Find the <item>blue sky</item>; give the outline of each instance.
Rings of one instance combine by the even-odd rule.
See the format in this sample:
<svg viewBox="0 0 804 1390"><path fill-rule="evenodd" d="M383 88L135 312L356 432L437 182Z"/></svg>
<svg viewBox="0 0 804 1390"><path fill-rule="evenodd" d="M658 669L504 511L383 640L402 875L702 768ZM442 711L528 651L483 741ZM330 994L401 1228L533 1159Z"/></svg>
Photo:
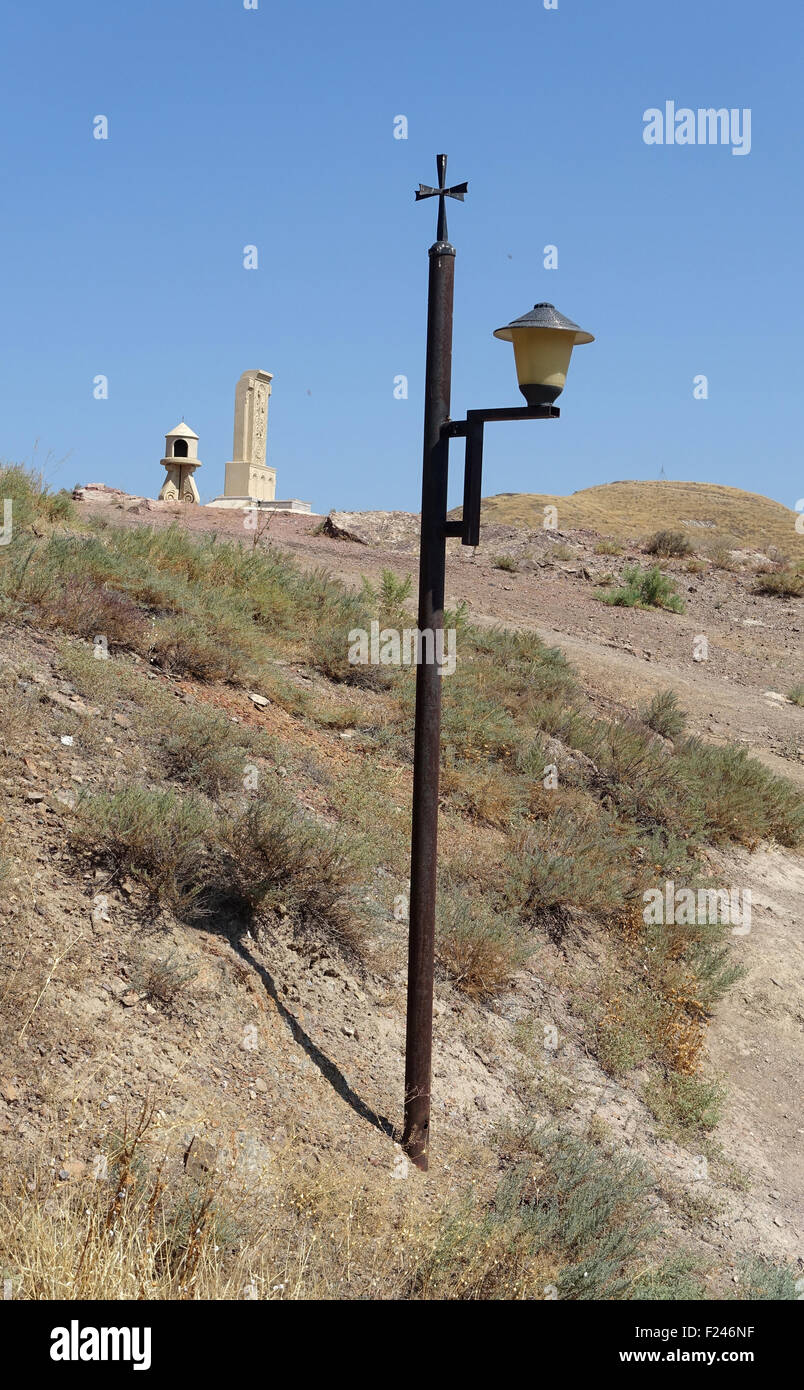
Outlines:
<svg viewBox="0 0 804 1390"><path fill-rule="evenodd" d="M273 371L268 460L278 469L278 495L308 498L315 508L419 508L427 253L435 231L435 203L413 203L416 184L435 181L435 153L449 153L448 179L470 182L465 204L449 204L449 233L457 248L453 410L520 403L509 346L493 339L492 330L545 299L598 337L574 356L559 423L488 426L484 490L563 493L621 478L695 478L763 492L791 506L804 494L802 461L802 214L800 72L804 19L795 0L570 0L442 5L260 0L138 0L137 4L42 1L6 7L3 18L0 264L3 309L0 458L44 462L56 487L97 480L156 496L165 434L183 415L199 435L201 496L218 494L231 450L234 384L244 369ZM646 146L642 113L669 100L679 107L751 108L752 152L736 157L728 145ZM461 499L460 454L455 447L451 501ZM258 246L259 270L243 269L244 246ZM709 399L692 399L697 374L708 376ZM92 138L96 115L108 117L109 139ZM543 248L558 246L559 269L545 270ZM93 379L108 377L108 400L93 399ZM408 139L393 138L396 115L407 117ZM410 381L407 401L393 397L398 375Z"/></svg>

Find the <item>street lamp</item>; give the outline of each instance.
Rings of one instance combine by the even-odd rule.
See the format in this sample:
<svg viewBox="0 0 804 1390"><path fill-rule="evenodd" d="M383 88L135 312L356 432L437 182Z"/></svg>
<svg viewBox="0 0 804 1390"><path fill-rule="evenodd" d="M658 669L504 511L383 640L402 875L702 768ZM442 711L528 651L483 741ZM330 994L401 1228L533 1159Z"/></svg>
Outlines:
<svg viewBox="0 0 804 1390"><path fill-rule="evenodd" d="M593 336L559 312L550 303L538 303L531 311L494 332L494 337L513 342L516 368L520 390L530 406L552 404L563 391L573 346L594 341Z"/></svg>
<svg viewBox="0 0 804 1390"><path fill-rule="evenodd" d="M433 632L431 658L438 649L435 635L443 626L446 538L459 535L464 545L479 545L484 426L486 422L558 418L560 413L554 402L564 386L573 346L594 339L550 305L536 305L532 312L496 331L495 335L513 342L519 385L527 403L524 407L471 410L464 421L450 420L452 335L455 248L447 240L446 197L463 201L468 184L445 187L447 155L437 155L438 187L419 185L415 200L438 196L437 240L429 249L429 267L418 620L419 633ZM415 1166L427 1171L430 1127L438 805L440 760L441 673L434 659L417 662L411 857L411 874L403 1148ZM465 438L464 502L462 520L447 521L449 440Z"/></svg>

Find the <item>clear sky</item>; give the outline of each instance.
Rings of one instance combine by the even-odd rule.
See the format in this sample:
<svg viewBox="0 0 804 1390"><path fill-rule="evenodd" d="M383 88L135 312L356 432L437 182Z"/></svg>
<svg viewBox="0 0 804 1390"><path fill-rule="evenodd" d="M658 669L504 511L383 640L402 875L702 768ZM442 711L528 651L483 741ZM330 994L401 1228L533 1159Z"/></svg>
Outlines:
<svg viewBox="0 0 804 1390"><path fill-rule="evenodd" d="M243 369L274 372L267 444L281 496L307 498L319 512L334 507L419 509L427 251L435 232L435 202L414 203L414 187L435 181L435 153L449 154L448 180L470 182L465 204L449 203L449 233L457 248L453 409L520 404L510 347L490 335L501 324L546 299L597 336L575 353L558 423L488 426L484 490L564 493L620 478L702 479L766 493L792 507L802 494L802 247L801 71L804 17L800 0L565 0L548 10L542 0L295 1L124 0L6 0L2 17L0 283L3 287L0 458L43 462L55 487L97 481L156 496L165 434L183 415L200 436L198 484L205 500L220 492L231 449L234 385ZM751 153L735 156L730 145L646 145L643 114L666 103L751 111ZM460 501L460 451L456 446L451 502ZM244 246L257 246L259 269L244 269ZM692 398L697 375L708 377L708 400ZM94 399L93 380L108 377L108 399ZM558 247L558 270L543 266L547 245ZM108 118L108 140L93 138L98 115ZM408 399L394 398L394 379L408 377ZM396 116L406 116L408 139L394 139Z"/></svg>

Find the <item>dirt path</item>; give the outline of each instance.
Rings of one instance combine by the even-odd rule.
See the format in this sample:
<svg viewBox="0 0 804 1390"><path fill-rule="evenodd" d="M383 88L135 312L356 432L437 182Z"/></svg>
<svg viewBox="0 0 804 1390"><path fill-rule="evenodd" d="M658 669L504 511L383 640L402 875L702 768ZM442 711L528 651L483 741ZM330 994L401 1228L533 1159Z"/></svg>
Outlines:
<svg viewBox="0 0 804 1390"><path fill-rule="evenodd" d="M804 942L801 929L801 912L804 901L804 862L788 851L764 848L751 853L736 851L719 859L724 882L751 889L753 899L751 933L735 939L735 951L747 973L720 1003L709 1032L709 1053L714 1065L728 1076L727 1108L718 1133L726 1151L755 1175L756 1195L766 1195L773 1207L772 1221L791 1257L800 1256L804 1239L804 1166L801 1161L804 1114L802 1110L802 1078L804 1074Z"/></svg>

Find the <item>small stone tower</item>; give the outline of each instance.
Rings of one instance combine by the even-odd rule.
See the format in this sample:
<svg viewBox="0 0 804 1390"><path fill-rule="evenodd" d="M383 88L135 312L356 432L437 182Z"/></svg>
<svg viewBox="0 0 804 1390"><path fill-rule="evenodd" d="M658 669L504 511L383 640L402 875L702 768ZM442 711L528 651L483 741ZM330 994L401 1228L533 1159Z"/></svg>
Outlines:
<svg viewBox="0 0 804 1390"><path fill-rule="evenodd" d="M160 462L166 470L166 477L159 494L159 500L177 501L200 504L200 497L193 475L196 469L203 465L197 457L198 435L183 421L165 436L165 455Z"/></svg>

